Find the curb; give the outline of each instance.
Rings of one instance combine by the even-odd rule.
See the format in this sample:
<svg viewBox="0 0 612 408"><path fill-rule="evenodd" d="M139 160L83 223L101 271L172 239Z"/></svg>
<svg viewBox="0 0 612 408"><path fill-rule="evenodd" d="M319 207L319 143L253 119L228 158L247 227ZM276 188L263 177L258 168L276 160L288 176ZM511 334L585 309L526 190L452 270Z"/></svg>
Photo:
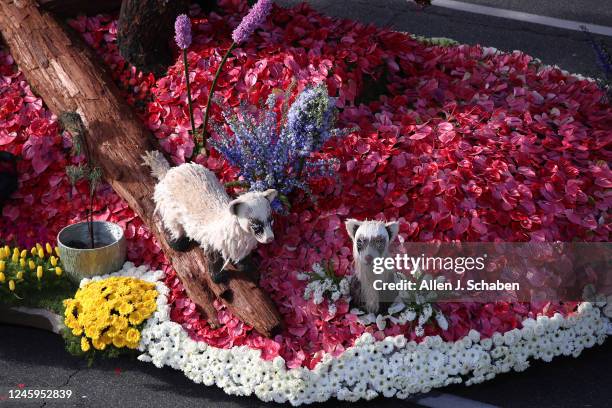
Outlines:
<svg viewBox="0 0 612 408"><path fill-rule="evenodd" d="M12 307L0 306L0 323L36 328L52 332L58 335L63 327L63 320L61 316L48 310L40 308L18 307Z"/></svg>

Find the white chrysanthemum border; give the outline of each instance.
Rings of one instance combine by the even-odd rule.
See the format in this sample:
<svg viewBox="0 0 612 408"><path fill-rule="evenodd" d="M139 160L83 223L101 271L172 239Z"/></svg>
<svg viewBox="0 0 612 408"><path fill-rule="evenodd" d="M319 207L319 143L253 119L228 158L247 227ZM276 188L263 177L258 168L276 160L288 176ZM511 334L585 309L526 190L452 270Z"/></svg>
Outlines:
<svg viewBox="0 0 612 408"><path fill-rule="evenodd" d="M378 396L406 398L413 394L428 392L432 389L463 382L468 385L490 380L500 373L526 370L531 359L551 361L553 357L562 355L578 357L583 350L604 343L609 322L592 303L584 302L578 308L577 313L566 318L559 314L551 318L543 316L523 321L523 328L512 330L503 334L495 333L492 338L482 339L477 331L471 330L466 338L453 342L444 342L439 336L427 337L419 344L408 340L402 335L388 337L378 342L368 332L356 340L354 345L336 359L327 353L313 371L303 367L287 369L283 357L277 357L271 361L261 360L260 351L244 346L221 349L191 339L182 326L170 320L170 306L166 299L171 290L161 281L165 273L127 262L121 270L112 274L81 280L81 287L93 280L105 279L111 276L129 276L155 283L158 292L157 311L146 322L141 334L139 361L151 362L158 367L168 366L181 371L193 382L219 386L228 394L245 396L254 394L263 401L286 402L296 405L325 401L331 398L350 401L369 400Z"/></svg>

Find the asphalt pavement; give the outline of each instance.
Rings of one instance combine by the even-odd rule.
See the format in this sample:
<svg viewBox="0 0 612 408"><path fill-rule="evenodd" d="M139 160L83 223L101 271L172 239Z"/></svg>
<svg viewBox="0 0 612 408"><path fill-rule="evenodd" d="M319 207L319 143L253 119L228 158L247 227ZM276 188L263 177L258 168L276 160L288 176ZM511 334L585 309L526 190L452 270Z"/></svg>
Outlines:
<svg viewBox="0 0 612 408"><path fill-rule="evenodd" d="M194 384L178 372L168 368L158 369L151 365L127 359L97 361L90 369L83 360L68 355L59 336L39 330L0 324L0 407L165 407L260 407L277 404L266 404L253 397L232 397L217 388ZM481 44L508 51L520 49L550 64L555 64L569 71L592 76L601 76L594 54L582 33L496 17L475 14L434 6L422 10L406 0L312 0L311 5L327 15L354 19L393 29L431 37L449 37L464 43ZM570 407L608 407L612 405L612 340L603 345L584 352L580 358L557 358L551 363L536 362L526 372L505 374L483 384L471 387L455 386L436 391L430 395L429 406L436 406L436 397L442 393L463 397L455 406L476 407L481 403L497 406L529 408ZM584 0L470 0L469 3L612 27L612 9L610 1ZM10 400L9 390L21 387L29 389L63 388L72 390L73 394L69 400ZM427 403L420 395L411 401L384 399L350 404L330 401L321 407L413 407ZM277 0L278 4L291 5L299 2L293 0ZM612 37L600 37L608 46L612 50Z"/></svg>
<svg viewBox="0 0 612 408"><path fill-rule="evenodd" d="M563 19L610 26L612 25L612 3L608 0L512 0L461 0L467 3L518 11L547 16Z"/></svg>
<svg viewBox="0 0 612 408"><path fill-rule="evenodd" d="M405 0L310 0L310 5L327 15L361 21L396 30L429 37L448 37L463 43L490 46L506 51L521 50L551 65L557 65L566 70L592 77L601 77L601 71L598 66L594 52L582 32L568 30L502 18L470 13L437 6L434 0L432 6L422 9L412 2ZM612 2L608 0L470 0L462 2L487 6L612 27ZM288 6L299 4L300 0L275 0L277 4ZM612 37L596 36L606 44L612 52Z"/></svg>
<svg viewBox="0 0 612 408"><path fill-rule="evenodd" d="M181 372L168 368L159 369L151 364L125 358L96 361L90 369L82 359L70 356L65 350L62 339L57 335L41 330L0 324L0 408L38 407L59 408L81 407L85 408L146 407L180 408L187 407L226 408L257 408L267 406L289 407L288 404L267 404L252 396L244 397L229 396L217 387L209 387L191 382ZM475 386L458 385L434 391L426 396L418 395L409 401L381 398L367 402L347 403L333 400L311 407L330 408L405 408L424 406L463 408L481 408L491 406L514 408L609 407L612 399L612 340L608 339L605 344L586 351L577 359L565 357L556 358L550 363L535 362L526 372L503 374L491 381ZM10 400L9 390L19 389L20 385L25 389L63 389L72 391L72 397L65 400ZM448 400L449 394L463 399L451 399L453 404L439 405Z"/></svg>

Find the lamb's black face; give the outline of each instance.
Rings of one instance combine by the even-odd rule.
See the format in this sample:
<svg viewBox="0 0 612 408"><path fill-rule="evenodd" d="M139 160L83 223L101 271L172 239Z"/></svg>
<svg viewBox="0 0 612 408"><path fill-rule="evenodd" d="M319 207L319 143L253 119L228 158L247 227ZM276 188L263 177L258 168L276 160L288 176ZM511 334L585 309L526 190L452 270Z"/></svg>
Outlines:
<svg viewBox="0 0 612 408"><path fill-rule="evenodd" d="M345 222L348 234L353 242L353 254L356 262L363 264L371 265L375 258L386 256L389 248L389 244L396 238L399 230L399 224L396 222L390 222L386 223L379 221L359 221L354 219L350 219Z"/></svg>
<svg viewBox="0 0 612 408"><path fill-rule="evenodd" d="M255 218L249 218L249 227L258 241L264 243L268 243L272 241L274 237L272 230L272 228L274 221L271 215L264 220L259 219Z"/></svg>
<svg viewBox="0 0 612 408"><path fill-rule="evenodd" d="M230 203L230 212L236 216L242 230L253 235L258 242L266 244L274 241L274 234L272 230L272 211L270 205L270 201L266 197L266 193L254 192L249 192ZM270 196L271 200L274 197Z"/></svg>
<svg viewBox="0 0 612 408"><path fill-rule="evenodd" d="M362 236L357 238L356 246L359 253L366 252L369 246L376 252L377 252L379 256L383 254L387 246L388 236L378 235L373 237Z"/></svg>
<svg viewBox="0 0 612 408"><path fill-rule="evenodd" d="M354 241L354 250L356 250L357 261L364 264L371 265L374 259L380 257L384 256L388 249L388 246L390 239L388 232L382 222L364 222L355 228L353 239Z"/></svg>

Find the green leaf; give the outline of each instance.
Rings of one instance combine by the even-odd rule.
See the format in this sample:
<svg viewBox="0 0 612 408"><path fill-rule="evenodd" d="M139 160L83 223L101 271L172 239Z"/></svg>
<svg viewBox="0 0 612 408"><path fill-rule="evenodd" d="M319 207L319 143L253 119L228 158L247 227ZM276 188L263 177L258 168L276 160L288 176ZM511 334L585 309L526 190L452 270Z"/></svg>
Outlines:
<svg viewBox="0 0 612 408"><path fill-rule="evenodd" d="M287 197L288 196L282 195L284 194L280 194L279 193L278 198L287 208L289 210L291 209L291 205Z"/></svg>
<svg viewBox="0 0 612 408"><path fill-rule="evenodd" d="M80 165L70 165L66 167L66 173L69 180L70 184L74 187L78 181L84 178L86 174L86 167L82 164L78 164Z"/></svg>
<svg viewBox="0 0 612 408"><path fill-rule="evenodd" d="M224 184L225 188L231 188L238 187L245 188L249 188L250 186L247 182L239 180L235 180L237 181L233 181L227 182Z"/></svg>
<svg viewBox="0 0 612 408"><path fill-rule="evenodd" d="M93 167L89 172L88 177L90 185L90 193L92 196L95 192L99 184L102 177L102 172L100 168L98 167Z"/></svg>

